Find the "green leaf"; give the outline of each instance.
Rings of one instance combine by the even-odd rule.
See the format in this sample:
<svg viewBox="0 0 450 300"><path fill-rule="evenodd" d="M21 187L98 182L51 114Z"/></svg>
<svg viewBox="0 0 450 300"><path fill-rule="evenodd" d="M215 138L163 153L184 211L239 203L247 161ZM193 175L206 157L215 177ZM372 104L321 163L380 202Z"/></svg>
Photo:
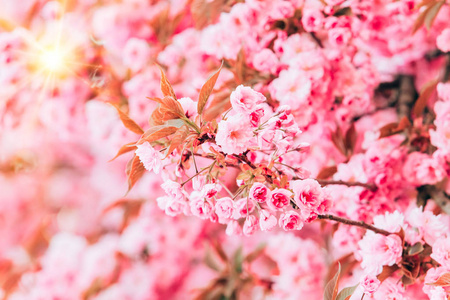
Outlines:
<svg viewBox="0 0 450 300"><path fill-rule="evenodd" d="M421 253L424 249L423 245L419 242L416 243L412 246L410 247L408 251L408 255L413 255Z"/></svg>
<svg viewBox="0 0 450 300"><path fill-rule="evenodd" d="M221 65L219 68L214 74L210 76L206 82L202 87L200 91L197 109L198 114L201 115L203 111L209 97L211 93L212 92L217 80L223 65L223 61Z"/></svg>
<svg viewBox="0 0 450 300"><path fill-rule="evenodd" d="M340 262L338 265L338 270L334 277L328 282L325 288L324 295L324 300L336 300L338 290L338 286L340 277L341 267Z"/></svg>
<svg viewBox="0 0 450 300"><path fill-rule="evenodd" d="M243 255L243 251L242 247L239 247L236 251L233 256L233 266L237 273L241 273L243 269L242 268L243 261L244 259Z"/></svg>
<svg viewBox="0 0 450 300"><path fill-rule="evenodd" d="M360 284L356 284L355 286L345 288L341 290L337 296L337 299L335 300L347 300L351 297L358 286Z"/></svg>

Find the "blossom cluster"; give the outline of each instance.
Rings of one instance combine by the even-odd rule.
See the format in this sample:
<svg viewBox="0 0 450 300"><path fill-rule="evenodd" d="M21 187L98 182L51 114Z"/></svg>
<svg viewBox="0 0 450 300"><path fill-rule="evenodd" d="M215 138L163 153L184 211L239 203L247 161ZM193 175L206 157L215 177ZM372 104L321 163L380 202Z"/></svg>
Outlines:
<svg viewBox="0 0 450 300"><path fill-rule="evenodd" d="M142 0L18 1L0 0L0 228L0 296L4 299L327 299L421 299L446 300L450 295L450 39L449 0L270 0L266 1L186 0L146 1Z"/></svg>

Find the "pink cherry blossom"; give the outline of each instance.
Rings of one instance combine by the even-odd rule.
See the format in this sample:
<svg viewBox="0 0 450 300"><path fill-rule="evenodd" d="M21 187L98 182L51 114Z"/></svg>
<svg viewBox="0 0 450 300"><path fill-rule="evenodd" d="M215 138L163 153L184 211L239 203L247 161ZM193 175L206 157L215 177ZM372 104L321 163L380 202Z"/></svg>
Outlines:
<svg viewBox="0 0 450 300"><path fill-rule="evenodd" d="M297 213L293 211L289 211L287 212L282 214L279 219L279 226L285 230L287 231L290 230L300 230L303 226L303 222L300 215Z"/></svg>
<svg viewBox="0 0 450 300"><path fill-rule="evenodd" d="M246 219L243 226L243 234L247 236L249 236L253 234L257 230L259 221L258 220L254 215L249 215Z"/></svg>
<svg viewBox="0 0 450 300"><path fill-rule="evenodd" d="M288 205L289 205L292 194L289 190L283 189L276 189L272 191L271 196L266 202L269 208L273 210L281 210Z"/></svg>
<svg viewBox="0 0 450 300"><path fill-rule="evenodd" d="M144 143L139 145L137 145L137 148L135 152L138 157L143 164L146 170L155 172L157 174L159 173L162 167L162 165L161 160L163 156L160 152L156 150L147 142Z"/></svg>
<svg viewBox="0 0 450 300"><path fill-rule="evenodd" d="M257 201L255 202L263 203L267 201L267 200L271 198L271 191L264 184L260 183L256 182L258 183L254 183L250 189L249 194L251 199Z"/></svg>

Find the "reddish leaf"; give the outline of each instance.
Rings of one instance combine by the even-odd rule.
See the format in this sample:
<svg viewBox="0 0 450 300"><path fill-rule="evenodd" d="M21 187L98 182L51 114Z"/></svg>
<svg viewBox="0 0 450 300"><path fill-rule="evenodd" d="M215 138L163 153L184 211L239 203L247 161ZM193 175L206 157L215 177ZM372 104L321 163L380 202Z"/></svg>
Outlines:
<svg viewBox="0 0 450 300"><path fill-rule="evenodd" d="M158 140L165 137L169 136L174 133L178 130L178 127L173 126L169 126L162 125L158 126L155 126L151 128L146 131L138 142L138 144L141 144L145 142L149 142L150 143Z"/></svg>
<svg viewBox="0 0 450 300"><path fill-rule="evenodd" d="M122 155L123 154L127 153L136 149L137 147L135 146L136 142L132 142L127 144L126 144L121 147L115 157L110 160L110 162L114 160L118 157Z"/></svg>
<svg viewBox="0 0 450 300"><path fill-rule="evenodd" d="M428 31L429 30L430 30L435 19L442 6L445 2L445 0L444 1L440 1L431 6L428 12L425 17L424 23Z"/></svg>
<svg viewBox="0 0 450 300"><path fill-rule="evenodd" d="M357 131L356 131L354 123L352 123L351 127L347 130L344 143L347 150L347 153L352 153L354 152L354 148L357 140Z"/></svg>
<svg viewBox="0 0 450 300"><path fill-rule="evenodd" d="M165 157L166 157L172 153L176 148L184 142L186 138L189 134L189 127L185 125L184 125L178 129L175 133L171 140L171 142L169 148L167 149Z"/></svg>
<svg viewBox="0 0 450 300"><path fill-rule="evenodd" d="M212 92L221 70L223 65L223 61L221 65L219 68L214 74L210 76L206 82L202 87L200 91L198 103L197 108L198 114L201 115L209 97L211 93Z"/></svg>
<svg viewBox="0 0 450 300"><path fill-rule="evenodd" d="M450 272L442 275L438 278L438 280L433 283L427 283L427 285L438 286L443 286L441 287L450 286Z"/></svg>
<svg viewBox="0 0 450 300"><path fill-rule="evenodd" d="M434 20L445 1L423 1L428 3L426 4L423 3L419 5L419 7L423 6L427 6L427 8L421 12L413 26L413 31L412 29L413 34L420 28L425 24L428 30L430 29Z"/></svg>
<svg viewBox="0 0 450 300"><path fill-rule="evenodd" d="M399 123L390 123L386 125L379 129L380 134L379 138L382 138L390 136L401 132L405 129L411 127L411 123L408 118L405 115L400 121Z"/></svg>
<svg viewBox="0 0 450 300"><path fill-rule="evenodd" d="M421 2L417 4L416 4L414 8L417 9L418 9L423 6L428 6L432 4L436 3L437 0L425 0Z"/></svg>
<svg viewBox="0 0 450 300"><path fill-rule="evenodd" d="M159 68L161 73L161 90L165 98L166 97L172 97L173 99L177 99L176 95L173 89L164 72L162 68L158 65Z"/></svg>
<svg viewBox="0 0 450 300"><path fill-rule="evenodd" d="M130 117L120 110L120 109L116 104L110 103L118 112L121 120L125 127L131 131L138 134L143 134L144 132L144 130L130 118Z"/></svg>
<svg viewBox="0 0 450 300"><path fill-rule="evenodd" d="M149 119L149 125L152 126L162 125L165 123L162 120L164 116L160 109L160 107L157 107L152 113ZM176 117L175 115L174 117Z"/></svg>
<svg viewBox="0 0 450 300"><path fill-rule="evenodd" d="M231 104L229 100L229 92L222 92L224 93L216 94L214 98L204 113L204 120L207 121L211 121L215 119L221 115L224 112L230 108L231 108Z"/></svg>
<svg viewBox="0 0 450 300"><path fill-rule="evenodd" d="M338 125L336 131L331 133L331 139L333 143L340 152L345 156L347 155L346 151L345 142L342 132L339 126Z"/></svg>
<svg viewBox="0 0 450 300"><path fill-rule="evenodd" d="M340 276L341 268L340 264L339 264L337 273L335 275L327 284L325 288L324 295L324 300L336 300L337 295Z"/></svg>
<svg viewBox="0 0 450 300"><path fill-rule="evenodd" d="M191 11L192 17L194 21L196 29L201 29L211 23L215 21L219 16L222 8L226 1L222 0L193 0L191 6Z"/></svg>
<svg viewBox="0 0 450 300"><path fill-rule="evenodd" d="M419 97L416 102L413 109L413 114L415 118L419 117L422 113L429 99L436 89L437 84L439 83L439 79L433 79L425 84L421 89Z"/></svg>
<svg viewBox="0 0 450 300"><path fill-rule="evenodd" d="M147 98L149 99L158 102L160 105L159 109L162 116L160 121L166 121L171 119L184 118L185 118L185 115L184 110L180 103L172 97L170 96L166 96L163 98Z"/></svg>
<svg viewBox="0 0 450 300"><path fill-rule="evenodd" d="M400 268L396 265L392 265L394 266L383 266L382 272L377 276L378 280L381 282L382 282L389 277L396 271Z"/></svg>
<svg viewBox="0 0 450 300"><path fill-rule="evenodd" d="M127 166L128 185L128 193L138 180L144 175L145 169L143 164L140 160L135 154L133 158L132 158Z"/></svg>
<svg viewBox="0 0 450 300"><path fill-rule="evenodd" d="M336 173L337 171L337 166L333 166L329 167L326 167L322 169L316 177L316 179L326 179L330 177Z"/></svg>

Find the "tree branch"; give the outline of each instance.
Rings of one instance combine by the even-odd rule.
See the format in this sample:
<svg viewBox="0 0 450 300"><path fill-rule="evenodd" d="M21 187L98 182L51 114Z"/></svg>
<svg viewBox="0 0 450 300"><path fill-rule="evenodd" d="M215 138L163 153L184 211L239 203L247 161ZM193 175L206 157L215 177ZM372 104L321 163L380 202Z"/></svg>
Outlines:
<svg viewBox="0 0 450 300"><path fill-rule="evenodd" d="M358 227L373 231L373 232L387 236L391 234L394 234L389 232L375 227L362 221L355 221L347 219L332 215L328 214L324 215L318 215L318 219L321 219L335 221L344 224Z"/></svg>
<svg viewBox="0 0 450 300"><path fill-rule="evenodd" d="M344 185L350 187L356 186L360 186L368 189L372 191L376 190L378 188L373 184L357 182L336 181L331 180L327 180L317 179L317 180L322 186L327 185Z"/></svg>

